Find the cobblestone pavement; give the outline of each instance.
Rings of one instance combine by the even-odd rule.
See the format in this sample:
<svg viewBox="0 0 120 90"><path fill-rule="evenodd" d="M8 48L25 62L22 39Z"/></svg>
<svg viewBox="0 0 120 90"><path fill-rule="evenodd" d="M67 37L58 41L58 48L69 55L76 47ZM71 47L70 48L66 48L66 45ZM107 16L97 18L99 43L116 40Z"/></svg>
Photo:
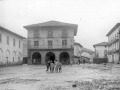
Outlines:
<svg viewBox="0 0 120 90"><path fill-rule="evenodd" d="M116 65L108 64L106 66L102 65L90 64L84 64L86 65L80 64L82 65L75 65L71 66L69 65L65 66L63 65L61 73L55 73L46 72L46 66L44 65L26 65L7 67L0 67L0 90L120 90L120 65Z"/></svg>

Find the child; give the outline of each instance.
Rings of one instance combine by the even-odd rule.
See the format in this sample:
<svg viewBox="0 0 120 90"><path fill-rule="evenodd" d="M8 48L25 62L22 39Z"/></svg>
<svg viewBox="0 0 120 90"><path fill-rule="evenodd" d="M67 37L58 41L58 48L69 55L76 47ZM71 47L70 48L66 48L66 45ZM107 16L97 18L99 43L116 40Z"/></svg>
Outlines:
<svg viewBox="0 0 120 90"><path fill-rule="evenodd" d="M52 72L54 72L54 68L55 66L53 62L51 60L50 67L50 72L54 73Z"/></svg>

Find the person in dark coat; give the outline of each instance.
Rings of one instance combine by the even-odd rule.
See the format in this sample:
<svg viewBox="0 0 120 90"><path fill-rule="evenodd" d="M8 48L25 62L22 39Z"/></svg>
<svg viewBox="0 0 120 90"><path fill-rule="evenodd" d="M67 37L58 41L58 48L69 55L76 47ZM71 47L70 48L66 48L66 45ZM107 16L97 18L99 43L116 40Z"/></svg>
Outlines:
<svg viewBox="0 0 120 90"><path fill-rule="evenodd" d="M78 59L78 66L80 63L80 59Z"/></svg>
<svg viewBox="0 0 120 90"><path fill-rule="evenodd" d="M85 64L85 58L83 61L83 64Z"/></svg>

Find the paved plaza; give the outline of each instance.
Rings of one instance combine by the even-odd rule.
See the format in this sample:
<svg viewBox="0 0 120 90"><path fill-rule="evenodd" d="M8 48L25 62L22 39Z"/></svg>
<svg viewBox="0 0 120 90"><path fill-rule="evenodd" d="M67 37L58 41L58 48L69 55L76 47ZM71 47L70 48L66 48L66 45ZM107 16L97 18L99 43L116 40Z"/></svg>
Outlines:
<svg viewBox="0 0 120 90"><path fill-rule="evenodd" d="M44 65L23 65L19 66L3 67L0 68L0 90L120 90L120 65L113 65L109 64L106 66L102 65L90 64L84 64L86 65L80 64L82 65L72 65L74 66L67 65L63 65L61 73L52 73L46 72L46 66Z"/></svg>

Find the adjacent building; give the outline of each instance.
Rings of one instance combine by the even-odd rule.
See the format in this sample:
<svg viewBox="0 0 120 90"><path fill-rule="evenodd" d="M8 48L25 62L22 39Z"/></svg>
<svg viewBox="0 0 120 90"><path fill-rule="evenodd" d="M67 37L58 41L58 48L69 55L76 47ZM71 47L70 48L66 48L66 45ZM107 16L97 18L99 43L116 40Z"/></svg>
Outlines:
<svg viewBox="0 0 120 90"><path fill-rule="evenodd" d="M108 33L106 36L108 37L108 54L109 62L117 63L120 62L119 59L119 35L120 27L120 23L117 23Z"/></svg>
<svg viewBox="0 0 120 90"><path fill-rule="evenodd" d="M23 58L23 53L22 55L23 51L23 40L25 38L21 36L2 27L0 25L0 66L14 65L18 64L22 64Z"/></svg>
<svg viewBox="0 0 120 90"><path fill-rule="evenodd" d="M34 64L33 60L35 60L36 64L45 64L49 58L52 61L56 59L58 60L63 64L70 64L70 60L73 60L74 56L74 36L76 36L77 32L78 25L77 24L73 24L67 23L56 21L47 21L49 22L45 22L31 25L24 26L24 28L28 30L28 38L27 36L28 44L28 64Z"/></svg>
<svg viewBox="0 0 120 90"><path fill-rule="evenodd" d="M75 64L78 63L78 59L79 59L82 53L82 47L83 47L80 43L74 42L74 62Z"/></svg>
<svg viewBox="0 0 120 90"><path fill-rule="evenodd" d="M94 51L91 50L83 47L82 48L82 49L81 59L80 59L82 63L84 59L86 63L92 63L93 62L94 54L95 54Z"/></svg>
<svg viewBox="0 0 120 90"><path fill-rule="evenodd" d="M92 46L95 48L95 57L98 58L107 58L108 46L108 42L103 42L99 43Z"/></svg>

